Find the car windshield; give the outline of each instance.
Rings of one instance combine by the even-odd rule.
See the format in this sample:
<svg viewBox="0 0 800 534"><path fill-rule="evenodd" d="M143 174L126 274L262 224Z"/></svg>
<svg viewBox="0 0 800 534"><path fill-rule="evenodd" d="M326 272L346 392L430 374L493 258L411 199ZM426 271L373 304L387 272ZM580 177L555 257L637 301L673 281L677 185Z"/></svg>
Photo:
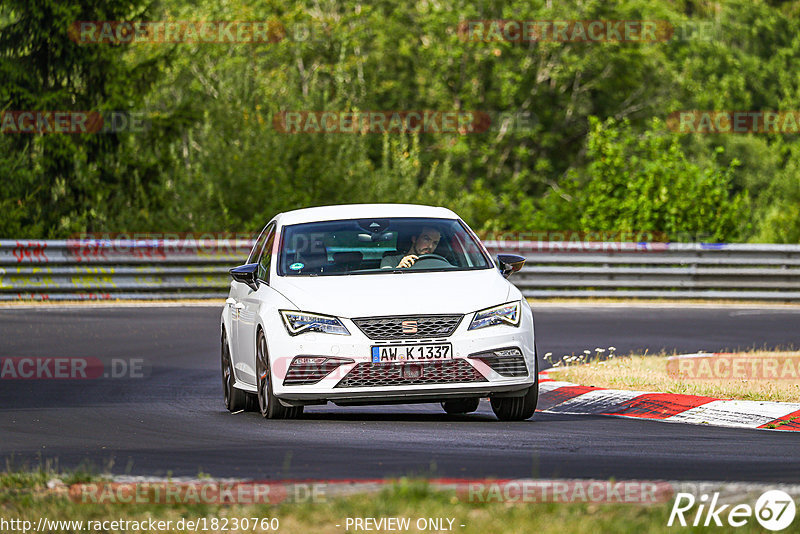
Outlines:
<svg viewBox="0 0 800 534"><path fill-rule="evenodd" d="M478 241L461 221L453 219L417 218L384 218L380 219L355 219L308 223L284 226L282 234L278 272L280 276L297 276L367 274L402 272L458 271L490 268L491 263ZM400 267L401 262L409 255L416 256Z"/></svg>

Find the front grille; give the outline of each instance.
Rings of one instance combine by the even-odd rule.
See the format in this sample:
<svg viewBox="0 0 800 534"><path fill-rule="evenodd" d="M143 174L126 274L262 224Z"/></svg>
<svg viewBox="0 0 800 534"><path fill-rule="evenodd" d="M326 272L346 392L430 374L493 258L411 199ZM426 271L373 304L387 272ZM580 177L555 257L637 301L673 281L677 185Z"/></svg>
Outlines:
<svg viewBox="0 0 800 534"><path fill-rule="evenodd" d="M523 356L500 357L496 356L483 356L478 358L489 366L493 370L502 376L513 377L522 377L528 375L528 370Z"/></svg>
<svg viewBox="0 0 800 534"><path fill-rule="evenodd" d="M356 387L371 387L428 384L439 384L463 382L486 382L486 378L464 359L451 360L405 364L383 363L376 364L370 363L361 363L352 369L335 387L339 388ZM416 378L404 378L402 374L403 365L416 365L421 366L422 370L421 376Z"/></svg>
<svg viewBox="0 0 800 534"><path fill-rule="evenodd" d="M402 316L359 318L352 320L356 325L368 338L376 340L399 339L442 338L450 336L456 329L463 317L462 315L428 315L426 316ZM409 330L412 325L407 321L416 321L416 333L404 333L404 322L406 322L405 330Z"/></svg>

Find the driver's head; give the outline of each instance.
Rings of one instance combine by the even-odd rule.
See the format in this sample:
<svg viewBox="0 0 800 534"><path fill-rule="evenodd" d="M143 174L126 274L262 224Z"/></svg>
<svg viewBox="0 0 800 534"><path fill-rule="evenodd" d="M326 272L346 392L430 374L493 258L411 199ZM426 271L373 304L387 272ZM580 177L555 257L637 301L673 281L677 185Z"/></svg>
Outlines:
<svg viewBox="0 0 800 534"><path fill-rule="evenodd" d="M439 243L442 234L436 229L432 227L423 227L419 234L411 237L412 245L409 251L410 254L414 254L418 256L426 254L430 254L434 253Z"/></svg>

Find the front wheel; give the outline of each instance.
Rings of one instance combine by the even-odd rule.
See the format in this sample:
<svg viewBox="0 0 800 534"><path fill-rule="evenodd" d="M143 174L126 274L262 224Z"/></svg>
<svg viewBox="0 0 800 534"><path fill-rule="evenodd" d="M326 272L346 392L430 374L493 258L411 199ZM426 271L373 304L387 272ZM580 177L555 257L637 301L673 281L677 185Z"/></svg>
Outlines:
<svg viewBox="0 0 800 534"><path fill-rule="evenodd" d="M522 397L503 397L490 399L492 410L500 421L519 421L526 420L533 416L538 403L539 380L538 373L538 351L534 350L534 373L535 379L534 383L526 392Z"/></svg>
<svg viewBox="0 0 800 534"><path fill-rule="evenodd" d="M235 378L231 358L230 350L225 331L223 329L221 341L221 366L224 401L226 408L231 412L237 412L248 409L251 404L248 393L235 387Z"/></svg>
<svg viewBox="0 0 800 534"><path fill-rule="evenodd" d="M262 331L258 333L256 363L258 387L258 402L259 410L263 417L270 419L289 419L299 417L303 411L303 406L295 407L286 407L282 405L278 399L273 393L266 340Z"/></svg>
<svg viewBox="0 0 800 534"><path fill-rule="evenodd" d="M533 416L538 402L538 381L528 389L524 396L518 397L513 397L491 398L491 406L493 411L499 420L504 421L520 421L528 419Z"/></svg>

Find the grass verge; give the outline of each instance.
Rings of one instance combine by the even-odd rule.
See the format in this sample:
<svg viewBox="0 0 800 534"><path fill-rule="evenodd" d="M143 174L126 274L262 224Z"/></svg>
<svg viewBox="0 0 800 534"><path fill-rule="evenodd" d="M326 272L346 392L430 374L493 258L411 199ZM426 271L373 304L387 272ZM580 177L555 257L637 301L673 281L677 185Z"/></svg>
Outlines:
<svg viewBox="0 0 800 534"><path fill-rule="evenodd" d="M544 534L595 532L634 533L675 531L666 525L672 505L670 501L651 504L539 503L511 504L497 502L473 503L455 493L432 488L426 481L402 479L375 493L328 499L324 502L271 505L248 505L85 503L69 500L65 486L53 483L56 477L66 484L89 481L82 475L59 476L41 471L0 473L0 516L4 521L14 520L29 521L35 526L42 517L51 521L84 521L81 526L74 524L48 529L54 532L185 532L189 531L220 532L340 533L366 530L346 529L346 518L409 518L411 527L403 530L410 532L510 533L535 532ZM99 526L95 521L133 521L146 523L151 519L172 522L167 529L149 530L150 526L117 528L110 524ZM232 528L234 518L277 518L266 527ZM444 520L443 524L452 527L441 529L419 529L417 521L431 518ZM178 529L179 520L206 518L207 528ZM754 522L736 531L755 532L758 525ZM396 529L366 529L371 532L390 532ZM701 532L713 530L700 528L692 531ZM212 528L214 517L218 528Z"/></svg>
<svg viewBox="0 0 800 534"><path fill-rule="evenodd" d="M715 368L713 362L705 367L694 366L696 372L689 375L668 373L668 355L663 354L655 356L642 356L638 355L579 365L568 366L552 370L551 378L584 385L615 389L635 390L705 396L725 399L800 402L800 380L792 378L774 379L765 372L763 377L738 378L731 365ZM794 362L795 376L800 355L800 351L777 352L755 351L735 354L724 357L744 362L743 369L749 368L748 364L755 361L757 368L763 368L764 361L771 359L782 362L786 359ZM700 371L710 369L711 373ZM718 378L705 378L710 376L718 376ZM779 372L783 368L778 364ZM671 369L675 369L674 362Z"/></svg>

